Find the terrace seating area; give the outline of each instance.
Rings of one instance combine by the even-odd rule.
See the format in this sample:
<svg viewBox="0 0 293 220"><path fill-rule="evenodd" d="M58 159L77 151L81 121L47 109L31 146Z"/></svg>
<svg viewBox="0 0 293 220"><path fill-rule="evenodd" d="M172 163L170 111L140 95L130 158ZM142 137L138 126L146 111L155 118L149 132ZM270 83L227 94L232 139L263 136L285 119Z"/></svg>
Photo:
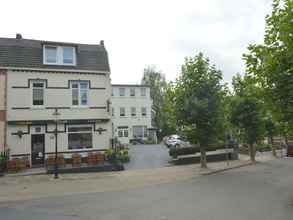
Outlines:
<svg viewBox="0 0 293 220"><path fill-rule="evenodd" d="M110 171L115 170L122 170L121 164L118 168L117 164L113 164L113 162L102 152L90 152L85 156L79 153L73 153L70 157L66 156L66 157L61 153L57 155L57 161L58 169L60 173L84 172ZM8 172L18 172L23 171L31 167L30 161L28 157L19 158L11 159L6 162L6 167ZM45 161L45 167L48 173L54 173L55 158L55 154L50 154Z"/></svg>

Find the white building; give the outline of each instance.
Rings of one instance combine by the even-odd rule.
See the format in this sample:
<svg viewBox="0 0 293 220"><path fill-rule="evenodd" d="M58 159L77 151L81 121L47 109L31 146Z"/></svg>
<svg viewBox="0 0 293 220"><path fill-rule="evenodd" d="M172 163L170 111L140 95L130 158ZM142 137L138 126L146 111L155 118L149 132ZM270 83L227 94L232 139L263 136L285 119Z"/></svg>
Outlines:
<svg viewBox="0 0 293 220"><path fill-rule="evenodd" d="M112 96L111 100L112 106L112 110L113 136L118 138L119 141L123 144L127 144L134 141L146 140L149 136L153 136L152 132L151 117L152 105L152 101L150 95L150 87L143 85L117 85L113 84L112 87Z"/></svg>
<svg viewBox="0 0 293 220"><path fill-rule="evenodd" d="M7 76L7 103L5 119L7 123L5 129L1 129L6 131L6 137L4 145L10 149L10 158L28 157L33 165L43 165L46 157L55 152L55 139L54 134L56 118L58 122L58 152L62 153L66 159L70 157L72 153L77 152L85 156L88 152L104 150L110 147L110 139L112 138L110 106L111 87L110 82L110 71L107 53L103 41L98 45L92 45L43 41L23 39L19 34L15 39L7 38L0 38L0 71ZM57 108L58 116L53 115Z"/></svg>

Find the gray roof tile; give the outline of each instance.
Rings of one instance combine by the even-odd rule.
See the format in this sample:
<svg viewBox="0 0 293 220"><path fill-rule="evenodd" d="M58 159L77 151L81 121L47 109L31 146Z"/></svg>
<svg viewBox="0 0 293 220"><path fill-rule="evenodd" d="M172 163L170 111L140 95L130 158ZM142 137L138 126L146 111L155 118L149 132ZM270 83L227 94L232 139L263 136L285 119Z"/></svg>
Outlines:
<svg viewBox="0 0 293 220"><path fill-rule="evenodd" d="M107 52L104 46L102 45L77 44L73 43L56 42L35 40L24 39L6 38L0 38L0 66L11 67L39 68L70 69L84 70L101 71L110 71ZM56 45L68 45L76 47L77 66L43 65L43 44Z"/></svg>

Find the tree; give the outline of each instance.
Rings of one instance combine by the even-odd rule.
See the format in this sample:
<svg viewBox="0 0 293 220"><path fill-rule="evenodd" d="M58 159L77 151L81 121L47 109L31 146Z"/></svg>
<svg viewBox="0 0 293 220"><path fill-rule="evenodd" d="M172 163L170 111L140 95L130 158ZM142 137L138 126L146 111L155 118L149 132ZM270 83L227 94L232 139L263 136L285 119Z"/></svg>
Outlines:
<svg viewBox="0 0 293 220"><path fill-rule="evenodd" d="M271 103L273 117L289 128L285 130L292 133L293 128L293 38L292 34L293 26L292 20L293 16L293 0L273 0L273 7L271 15L266 17L266 29L263 44L255 45L249 45L247 54L244 54L244 59L246 63L246 72L260 84L264 91L264 95Z"/></svg>
<svg viewBox="0 0 293 220"><path fill-rule="evenodd" d="M160 120L161 120L161 128L162 130L161 135L164 136L172 134L175 134L177 131L176 117L175 108L176 108L175 103L176 93L175 88L172 82L171 82L166 85L163 95L163 101L161 105L161 110L162 112Z"/></svg>
<svg viewBox="0 0 293 220"><path fill-rule="evenodd" d="M199 143L201 155L201 168L207 168L206 159L206 147L217 139L217 133L221 128L223 120L221 112L222 112L221 103L222 105L223 87L220 82L222 79L222 73L209 63L209 59L204 57L204 56L201 52L193 58L186 58L182 70L180 77L177 81L176 90L176 116L179 126L181 126L183 131L186 131L189 135L191 131L193 136L187 135L187 136L191 142L197 141Z"/></svg>
<svg viewBox="0 0 293 220"><path fill-rule="evenodd" d="M144 70L143 78L142 79L141 84L150 86L150 95L153 101L152 110L152 122L153 126L157 128L159 131L162 127L162 110L161 106L163 101L163 96L164 90L166 86L166 82L165 77L161 72L156 70L156 68L152 66L151 68L150 66L145 69ZM161 136L160 133L159 136Z"/></svg>
<svg viewBox="0 0 293 220"><path fill-rule="evenodd" d="M233 78L234 96L231 102L231 106L230 107L231 111L230 116L230 120L233 125L239 128L241 134L244 140L249 146L250 157L252 162L255 162L255 154L256 150L255 145L258 141L262 139L264 130L263 124L262 107L262 103L260 98L259 100L259 90L252 80L246 75L243 79L239 74Z"/></svg>

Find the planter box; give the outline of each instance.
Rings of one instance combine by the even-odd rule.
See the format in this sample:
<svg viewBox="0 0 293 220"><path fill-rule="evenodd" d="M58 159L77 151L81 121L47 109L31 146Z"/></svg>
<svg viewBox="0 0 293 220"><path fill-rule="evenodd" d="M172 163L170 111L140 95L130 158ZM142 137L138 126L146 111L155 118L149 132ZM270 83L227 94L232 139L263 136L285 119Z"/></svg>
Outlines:
<svg viewBox="0 0 293 220"><path fill-rule="evenodd" d="M124 170L124 166L121 164L117 164L105 163L105 164L87 165L83 164L77 167L75 166L58 167L58 173L79 173L98 172L115 171L119 171ZM54 166L50 166L48 167L47 168L47 173L49 174L53 174L54 172Z"/></svg>
<svg viewBox="0 0 293 220"><path fill-rule="evenodd" d="M228 154L224 151L226 150L220 150L211 152L207 152L206 156L207 162L213 162L226 161L228 156L228 161L237 159L234 154L234 152L230 149L229 148ZM172 161L175 165L184 165L189 164L200 163L200 155L188 155L184 156L180 156Z"/></svg>
<svg viewBox="0 0 293 220"><path fill-rule="evenodd" d="M4 176L3 175L6 168L6 162L4 161L0 161L0 176Z"/></svg>

